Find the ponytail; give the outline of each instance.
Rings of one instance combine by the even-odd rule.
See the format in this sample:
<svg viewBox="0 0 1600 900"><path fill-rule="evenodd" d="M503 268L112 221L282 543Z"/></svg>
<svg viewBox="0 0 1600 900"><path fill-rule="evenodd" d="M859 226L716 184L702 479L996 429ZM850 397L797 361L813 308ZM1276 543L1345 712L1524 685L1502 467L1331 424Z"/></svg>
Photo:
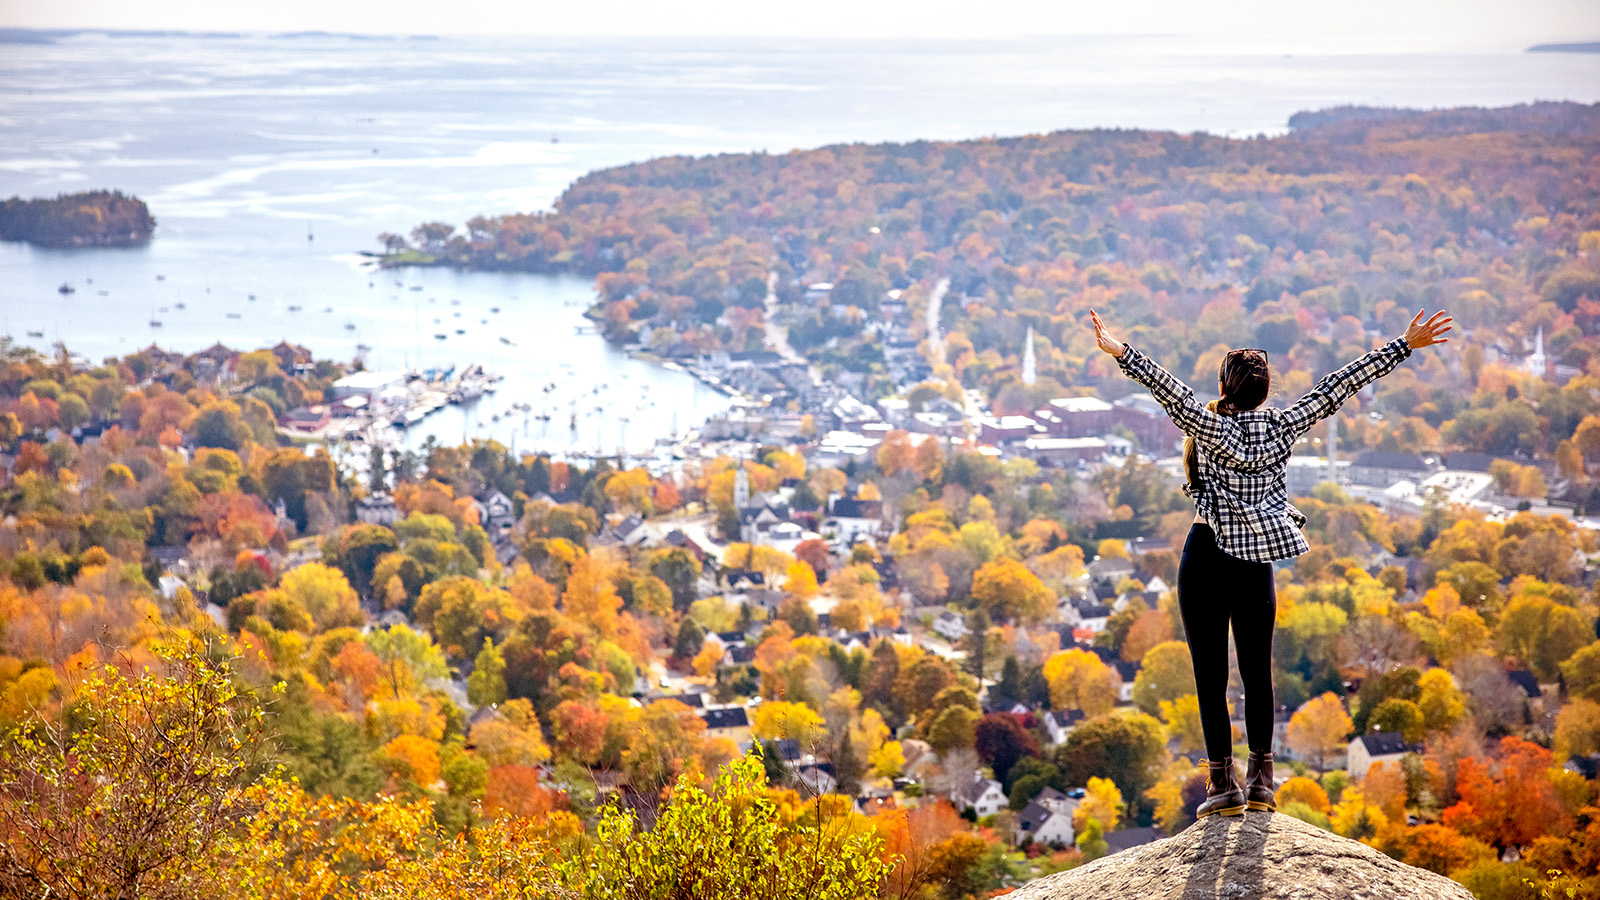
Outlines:
<svg viewBox="0 0 1600 900"><path fill-rule="evenodd" d="M1197 442L1193 436L1186 436L1183 445L1183 466L1186 480L1191 488L1199 488L1198 459L1198 453ZM1230 416L1234 410L1230 404L1226 402L1226 397L1208 402L1205 407L1213 412Z"/></svg>

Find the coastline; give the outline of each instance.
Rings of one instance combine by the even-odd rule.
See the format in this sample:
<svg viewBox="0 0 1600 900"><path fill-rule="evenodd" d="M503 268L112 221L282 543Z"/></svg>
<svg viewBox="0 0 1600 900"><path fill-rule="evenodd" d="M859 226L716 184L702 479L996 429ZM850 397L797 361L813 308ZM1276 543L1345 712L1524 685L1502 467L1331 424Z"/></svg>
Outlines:
<svg viewBox="0 0 1600 900"><path fill-rule="evenodd" d="M583 316L596 324L595 331L605 340L631 358L667 370L687 374L711 389L741 404L759 404L758 400L727 385L721 378L698 365L686 364L651 351L638 344L624 344L615 341L605 334L599 304L595 303L585 309ZM444 258L412 249L397 253L386 253L374 251L358 251L361 256L374 260L380 270L411 267L436 268L452 268L462 271L484 271L478 267L458 265ZM528 274L573 274L569 273L551 273L534 271Z"/></svg>

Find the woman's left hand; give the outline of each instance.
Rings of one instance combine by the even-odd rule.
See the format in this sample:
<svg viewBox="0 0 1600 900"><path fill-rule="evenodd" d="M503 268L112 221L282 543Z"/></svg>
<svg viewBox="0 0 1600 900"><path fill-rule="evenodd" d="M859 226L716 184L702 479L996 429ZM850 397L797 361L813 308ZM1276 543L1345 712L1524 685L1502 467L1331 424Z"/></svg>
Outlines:
<svg viewBox="0 0 1600 900"><path fill-rule="evenodd" d="M1090 309L1092 323L1095 329L1098 345L1103 351L1120 359L1128 349L1126 343L1111 338L1107 332L1103 323L1095 311Z"/></svg>

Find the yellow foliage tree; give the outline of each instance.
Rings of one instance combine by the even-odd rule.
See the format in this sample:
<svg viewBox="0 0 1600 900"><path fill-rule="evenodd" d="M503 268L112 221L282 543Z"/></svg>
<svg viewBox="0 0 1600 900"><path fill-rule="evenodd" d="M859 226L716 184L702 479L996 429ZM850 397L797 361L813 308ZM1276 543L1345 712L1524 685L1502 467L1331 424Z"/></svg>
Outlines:
<svg viewBox="0 0 1600 900"><path fill-rule="evenodd" d="M1082 649L1074 648L1054 654L1044 663L1043 674L1049 687L1052 704L1059 708L1082 710L1089 719L1109 712L1119 694L1121 683L1117 673L1103 662L1094 654Z"/></svg>
<svg viewBox="0 0 1600 900"><path fill-rule="evenodd" d="M469 735L474 752L492 767L508 765L536 766L550 759L550 751L544 740L532 704L525 698L515 698L505 702L496 710L497 716L481 721L472 727Z"/></svg>
<svg viewBox="0 0 1600 900"><path fill-rule="evenodd" d="M1438 668L1429 668L1418 681L1419 693L1417 703L1424 715L1425 727L1431 731L1448 731L1466 715L1465 699L1448 671Z"/></svg>
<svg viewBox="0 0 1600 900"><path fill-rule="evenodd" d="M1119 558L1128 558L1129 554L1125 542L1115 538L1106 538L1099 542L1096 549L1097 556L1104 559Z"/></svg>
<svg viewBox="0 0 1600 900"><path fill-rule="evenodd" d="M993 620L1035 622L1042 621L1053 609L1055 596L1037 577L1017 560L1002 557L979 568L973 576L972 596L986 609Z"/></svg>
<svg viewBox="0 0 1600 900"><path fill-rule="evenodd" d="M1296 802L1304 803L1313 810L1326 815L1330 810L1331 806L1327 791L1315 780L1304 776L1295 776L1287 780L1277 791L1276 800L1280 807Z"/></svg>
<svg viewBox="0 0 1600 900"><path fill-rule="evenodd" d="M825 733L824 722L821 716L805 704L782 701L766 701L756 708L751 732L761 740L794 739L803 747L814 747L820 743Z"/></svg>
<svg viewBox="0 0 1600 900"><path fill-rule="evenodd" d="M721 642L707 641L691 663L694 672L701 677L708 677L713 674L724 653Z"/></svg>
<svg viewBox="0 0 1600 900"><path fill-rule="evenodd" d="M1388 826L1390 819L1380 807L1368 801L1359 787L1351 786L1344 791L1340 802L1331 809L1330 818L1334 831L1342 836L1370 842Z"/></svg>
<svg viewBox="0 0 1600 900"><path fill-rule="evenodd" d="M402 735L389 742L384 749L385 758L390 764L395 775L425 789L430 789L439 778L440 764L437 743L414 735Z"/></svg>
<svg viewBox="0 0 1600 900"><path fill-rule="evenodd" d="M619 612L622 602L601 563L589 554L576 559L569 574L563 598L563 610L570 617L590 630L601 639L608 640L617 637L619 626Z"/></svg>
<svg viewBox="0 0 1600 900"><path fill-rule="evenodd" d="M798 561L793 561L788 564L784 589L788 596L801 600L809 600L818 594L818 585L814 569L809 564Z"/></svg>
<svg viewBox="0 0 1600 900"><path fill-rule="evenodd" d="M1330 691L1306 702L1293 714L1287 727L1287 739L1290 747L1303 757L1315 757L1319 771L1323 770L1326 757L1344 746L1353 724L1340 699Z"/></svg>
<svg viewBox="0 0 1600 900"><path fill-rule="evenodd" d="M1576 697L1569 700L1557 715L1554 737L1554 759L1558 763L1575 756L1585 756L1600 750L1600 703L1581 697Z"/></svg>
<svg viewBox="0 0 1600 900"><path fill-rule="evenodd" d="M362 620L358 597L343 573L338 569L318 563L307 563L285 573L280 582L281 590L300 604L311 615L319 630L361 624Z"/></svg>
<svg viewBox="0 0 1600 900"><path fill-rule="evenodd" d="M876 750L869 754L868 761L874 773L879 777L894 778L901 774L905 763L905 758L900 741L886 741Z"/></svg>
<svg viewBox="0 0 1600 900"><path fill-rule="evenodd" d="M1187 753L1202 751L1205 746L1197 695L1187 694L1170 701L1160 701L1160 716L1167 726L1169 738L1177 740L1181 751Z"/></svg>
<svg viewBox="0 0 1600 900"><path fill-rule="evenodd" d="M638 511L642 515L648 516L653 513L652 494L653 481L648 471L642 468L636 468L613 474L606 482L604 490L608 499L615 506Z"/></svg>
<svg viewBox="0 0 1600 900"><path fill-rule="evenodd" d="M1099 823L1103 834L1116 830L1126 806L1121 791L1111 779L1091 776L1087 782L1085 796L1074 812L1074 830L1081 832L1091 820Z"/></svg>

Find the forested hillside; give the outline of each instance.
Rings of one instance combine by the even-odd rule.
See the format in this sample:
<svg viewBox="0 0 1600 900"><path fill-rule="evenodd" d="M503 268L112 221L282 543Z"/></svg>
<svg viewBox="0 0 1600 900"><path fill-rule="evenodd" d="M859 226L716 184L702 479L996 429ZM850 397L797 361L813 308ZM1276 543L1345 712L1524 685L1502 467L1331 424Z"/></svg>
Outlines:
<svg viewBox="0 0 1600 900"><path fill-rule="evenodd" d="M1349 421L1358 442L1403 450L1450 444L1500 454L1549 452L1578 425L1574 401L1555 390L1517 384L1536 396L1507 399L1504 383L1475 394L1485 362L1524 357L1540 330L1552 363L1581 370L1595 354L1600 306L1600 108L1568 104L1432 112L1339 110L1301 115L1287 137L1247 140L1141 131L1090 131L974 141L837 146L790 153L664 159L592 173L564 192L554 213L473 218L459 234L438 223L417 229L418 248L458 266L596 273L601 310L611 336L706 348L758 348L767 274L774 269L792 341L819 361L866 376L872 391L888 393L881 342L870 328L889 289L901 289L922 337L921 310L940 276L952 280L938 317L948 333L934 379L985 390L1001 411L1030 411L1047 398L1088 388L1109 396L1130 389L1096 354L1083 320L1090 305L1175 371L1204 383L1225 346L1267 347L1288 392L1370 346L1371 336L1396 334L1417 307L1448 307L1458 318L1460 353L1431 360L1379 388L1397 414L1377 434ZM1032 326L1040 379L1030 390L1019 383L1020 343Z"/></svg>

